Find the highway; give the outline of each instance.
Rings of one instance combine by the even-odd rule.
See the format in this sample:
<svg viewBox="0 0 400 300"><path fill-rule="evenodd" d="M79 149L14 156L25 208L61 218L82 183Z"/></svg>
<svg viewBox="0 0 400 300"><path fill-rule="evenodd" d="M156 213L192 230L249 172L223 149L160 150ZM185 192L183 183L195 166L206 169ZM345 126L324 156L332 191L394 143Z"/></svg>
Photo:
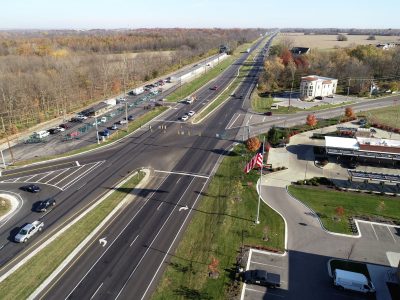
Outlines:
<svg viewBox="0 0 400 300"><path fill-rule="evenodd" d="M187 134L194 128L190 124L177 121L181 115L189 110L197 110L226 87L229 82L236 76L238 69L250 54L245 53L220 76L197 93L198 101L187 107L183 104L179 104L176 109L172 109L152 124L153 130L145 128L113 146L75 158L58 161L57 164L73 164L76 160L81 165L103 161L100 166L85 176L75 186L54 193L58 203L54 210L42 216L46 229L43 234L25 245L17 244L10 241L6 243L0 253L2 272L18 261L18 254L33 248L60 226L74 216L82 209L105 194L130 172L141 167L149 167L153 170L148 189L143 192L142 199L124 208L117 219L103 233L107 238L108 244L105 249L97 243L92 244L72 267L60 278L61 282L52 285L44 296L50 299L58 299L63 297L80 298L90 297L94 295L127 298L122 295L140 295L146 297L150 295L157 278L161 275L166 254L172 252L177 243L179 235L190 218L219 158L223 155L225 149L231 146L232 141L216 138L224 129L234 113L242 108L242 101L232 97L217 114L213 114L203 125L197 126L196 131L201 131L201 136ZM258 68L254 68L235 93L246 94L255 85ZM37 173L38 165L6 173L8 179L31 176ZM40 165L40 172L50 172L60 168L52 163ZM37 217L33 212L28 212L20 216L25 222ZM263 57L259 56L256 65L261 66ZM161 123L167 126L166 130L157 129ZM215 91L209 88L213 85L218 85L219 89ZM2 186L15 185L15 183L3 183ZM186 134L177 134L181 130ZM186 206L190 209L178 209ZM7 231L2 235L8 235Z"/></svg>

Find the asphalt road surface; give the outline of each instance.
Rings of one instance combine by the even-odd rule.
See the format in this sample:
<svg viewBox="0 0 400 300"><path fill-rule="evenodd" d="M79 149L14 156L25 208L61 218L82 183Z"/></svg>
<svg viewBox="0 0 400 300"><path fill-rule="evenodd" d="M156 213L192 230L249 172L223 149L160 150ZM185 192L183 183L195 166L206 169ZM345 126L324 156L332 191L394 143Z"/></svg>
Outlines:
<svg viewBox="0 0 400 300"><path fill-rule="evenodd" d="M147 128L139 131L115 145L94 153L82 155L76 158L51 163L32 166L14 171L5 172L7 182L0 185L14 184L13 179L26 180L31 177L39 179L43 176L60 173L61 164L71 165L77 160L82 165L101 163L98 167L72 185L60 181L64 190L55 195L58 204L53 210L40 218L45 224L45 230L40 236L32 238L27 246L8 241L0 252L0 259L3 272L16 262L23 250L30 251L50 235L62 222L66 222L84 208L107 192L129 173L141 167L149 167L155 170L152 177L150 195L125 208L120 217L111 224L104 233L107 237L108 244L106 249L96 243L92 244L80 258L62 277L59 282L49 287L44 297L51 299L58 299L63 297L86 298L94 295L125 298L129 295L149 296L158 278L162 273L167 253L172 253L180 234L187 223L208 180L218 160L232 141L218 138L235 112L242 109L243 101L232 97L217 114L213 114L199 129L202 134L196 135L188 134L192 127L189 123L183 123L176 120L189 108L182 104L171 110L161 120L153 122L153 129ZM240 65L245 61L249 54L245 53L219 77L196 94L198 99L189 110L196 110L226 87L235 76ZM263 59L261 54L255 63L255 67L243 81L236 93L246 95L256 85L257 75ZM13 229L8 228L3 234L8 235L13 234ZM219 89L215 91L210 89L210 85L218 85ZM168 129L159 131L159 125L165 125ZM37 217L29 214L23 218ZM40 187L47 184L39 181ZM181 130L185 134L178 134Z"/></svg>

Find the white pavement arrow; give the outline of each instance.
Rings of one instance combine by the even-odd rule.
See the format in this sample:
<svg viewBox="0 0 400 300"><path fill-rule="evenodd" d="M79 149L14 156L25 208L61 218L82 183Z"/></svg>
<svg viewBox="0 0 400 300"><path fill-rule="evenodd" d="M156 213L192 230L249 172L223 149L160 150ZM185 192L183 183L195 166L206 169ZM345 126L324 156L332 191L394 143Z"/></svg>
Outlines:
<svg viewBox="0 0 400 300"><path fill-rule="evenodd" d="M185 207L181 207L180 206L179 211L185 210L188 210L189 209L187 205Z"/></svg>
<svg viewBox="0 0 400 300"><path fill-rule="evenodd" d="M105 247L107 243L106 239L105 238L101 238L100 240L99 238L99 243L103 246L101 247Z"/></svg>

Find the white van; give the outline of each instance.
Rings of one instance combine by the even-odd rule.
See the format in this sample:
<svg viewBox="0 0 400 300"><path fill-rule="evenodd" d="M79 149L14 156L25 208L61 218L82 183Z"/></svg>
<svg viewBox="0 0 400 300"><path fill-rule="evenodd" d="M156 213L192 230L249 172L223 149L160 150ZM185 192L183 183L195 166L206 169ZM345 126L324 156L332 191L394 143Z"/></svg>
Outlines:
<svg viewBox="0 0 400 300"><path fill-rule="evenodd" d="M50 133L47 131L40 131L36 132L33 132L32 136L36 138L41 138L39 139L49 136Z"/></svg>
<svg viewBox="0 0 400 300"><path fill-rule="evenodd" d="M340 289L344 289L356 291L364 293L375 293L375 288L372 282L368 280L366 276L363 274L339 269L335 269L334 274L334 285Z"/></svg>

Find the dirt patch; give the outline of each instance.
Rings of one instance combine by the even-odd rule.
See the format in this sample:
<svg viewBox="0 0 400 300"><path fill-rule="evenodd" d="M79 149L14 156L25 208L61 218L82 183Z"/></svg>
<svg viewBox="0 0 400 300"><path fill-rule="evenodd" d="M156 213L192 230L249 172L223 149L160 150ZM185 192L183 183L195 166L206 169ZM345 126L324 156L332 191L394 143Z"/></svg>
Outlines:
<svg viewBox="0 0 400 300"><path fill-rule="evenodd" d="M0 217L8 213L11 209L11 204L10 200L6 199L2 197L0 197Z"/></svg>

